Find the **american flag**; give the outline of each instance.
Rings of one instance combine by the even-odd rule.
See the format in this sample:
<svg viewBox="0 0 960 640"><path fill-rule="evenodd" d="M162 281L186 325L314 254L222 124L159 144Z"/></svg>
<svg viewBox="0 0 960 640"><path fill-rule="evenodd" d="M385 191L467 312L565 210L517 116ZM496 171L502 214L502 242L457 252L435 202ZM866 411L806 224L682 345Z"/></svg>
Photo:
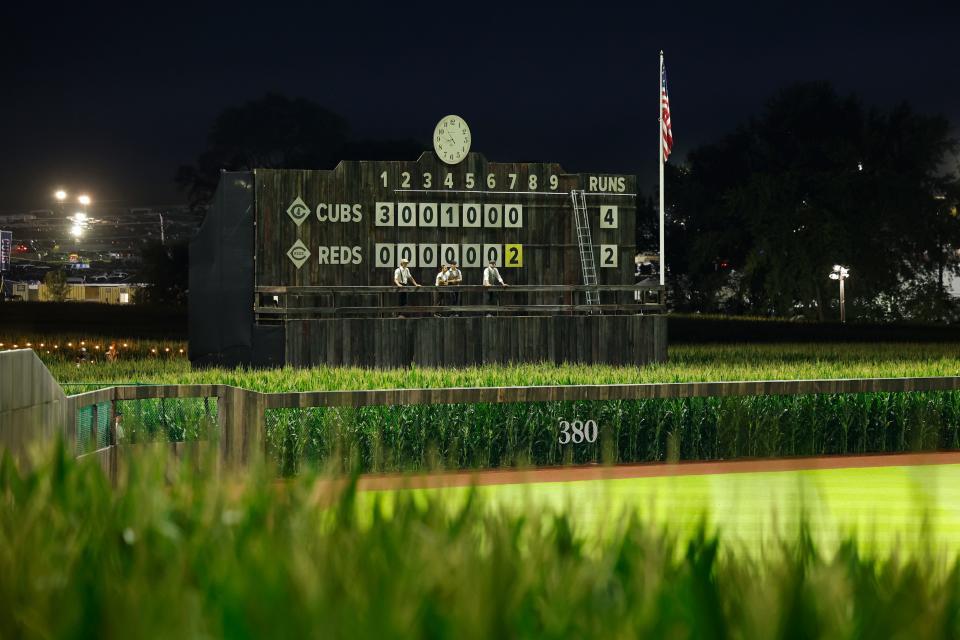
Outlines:
<svg viewBox="0 0 960 640"><path fill-rule="evenodd" d="M669 100L668 96L666 72L665 66L662 66L661 77L661 126L662 148L663 160L666 161L672 151L673 140L671 124Z"/></svg>

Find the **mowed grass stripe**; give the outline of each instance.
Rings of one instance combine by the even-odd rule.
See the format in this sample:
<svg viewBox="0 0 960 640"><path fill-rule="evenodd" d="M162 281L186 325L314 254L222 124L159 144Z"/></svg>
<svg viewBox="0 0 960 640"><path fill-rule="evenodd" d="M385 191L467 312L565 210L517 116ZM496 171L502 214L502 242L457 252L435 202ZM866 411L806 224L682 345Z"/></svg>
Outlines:
<svg viewBox="0 0 960 640"><path fill-rule="evenodd" d="M565 511L589 533L601 536L614 530L630 511L638 514L643 520L664 526L683 538L692 537L703 522L709 532L718 532L725 544L737 548L761 550L771 543L796 537L804 521L815 542L830 549L854 533L865 551L893 552L925 549L931 545L940 550L960 551L960 465L924 465L865 468L740 473L486 486L475 489L488 505L535 510L546 507ZM471 488L406 489L415 494L444 496L452 506L462 503ZM379 491L370 493L387 497L393 492Z"/></svg>

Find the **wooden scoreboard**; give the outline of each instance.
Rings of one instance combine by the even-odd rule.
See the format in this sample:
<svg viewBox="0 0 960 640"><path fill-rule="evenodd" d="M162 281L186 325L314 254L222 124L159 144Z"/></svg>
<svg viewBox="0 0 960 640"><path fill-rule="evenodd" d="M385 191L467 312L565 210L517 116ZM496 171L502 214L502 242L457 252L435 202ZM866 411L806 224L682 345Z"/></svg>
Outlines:
<svg viewBox="0 0 960 640"><path fill-rule="evenodd" d="M469 127L457 116L445 116L434 129L434 150L409 161L343 161L331 170L262 169L223 173L218 191L190 251L190 360L197 366L251 364L255 365L466 366L492 362L594 362L638 364L666 359L666 317L640 314L646 303L633 286L636 227L636 180L635 176L567 172L557 163L493 162L471 151ZM456 261L463 273L462 296L432 308L429 289L411 297L411 314L393 286L394 270L405 259L416 281L431 286L442 265ZM511 289L498 292L493 301L480 295L484 268L492 260ZM594 282L584 283L584 265L592 262Z"/></svg>
<svg viewBox="0 0 960 640"><path fill-rule="evenodd" d="M256 281L258 286L389 286L401 258L407 259L416 281L430 285L441 264L457 260L467 284L481 284L483 268L492 260L510 284L582 284L581 266L570 191L583 189L590 222L599 284L624 284L632 282L636 219L635 176L567 173L556 163L489 163L481 154L472 153L454 167L443 163L432 153L424 153L418 160L409 162L343 161L332 171L256 170L254 183L256 192Z"/></svg>

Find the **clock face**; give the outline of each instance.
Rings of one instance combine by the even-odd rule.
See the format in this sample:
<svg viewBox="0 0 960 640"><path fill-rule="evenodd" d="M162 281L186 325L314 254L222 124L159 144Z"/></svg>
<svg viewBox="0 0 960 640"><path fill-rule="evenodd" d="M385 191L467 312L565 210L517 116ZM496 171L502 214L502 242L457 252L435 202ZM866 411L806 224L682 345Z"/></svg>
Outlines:
<svg viewBox="0 0 960 640"><path fill-rule="evenodd" d="M453 165L462 161L467 155L470 149L471 139L470 129L465 121L457 115L448 115L441 119L436 126L433 137L435 152L440 159L447 164Z"/></svg>

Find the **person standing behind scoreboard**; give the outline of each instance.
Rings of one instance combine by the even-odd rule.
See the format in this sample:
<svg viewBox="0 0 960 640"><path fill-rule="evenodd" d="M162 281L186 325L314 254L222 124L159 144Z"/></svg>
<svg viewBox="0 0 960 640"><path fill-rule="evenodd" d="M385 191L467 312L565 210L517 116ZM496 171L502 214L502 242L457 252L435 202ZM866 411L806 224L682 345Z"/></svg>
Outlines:
<svg viewBox="0 0 960 640"><path fill-rule="evenodd" d="M394 271L394 284L401 289L410 286L420 287L412 275L408 267L409 261L405 258L400 260L400 266ZM401 290L399 302L401 306L407 306L407 293ZM404 317L402 314L398 317Z"/></svg>
<svg viewBox="0 0 960 640"><path fill-rule="evenodd" d="M435 277L435 285L438 289L434 292L434 306L441 306L445 304L447 296L438 288L448 285L447 284L449 269L448 264L442 264L441 269ZM433 315L439 318L441 314L438 312Z"/></svg>
<svg viewBox="0 0 960 640"><path fill-rule="evenodd" d="M483 278L483 287L492 288L497 283L501 286L505 287L509 286L503 280L496 266L496 262L491 260L487 268L484 269ZM484 304L492 307L494 300L492 292L488 289L485 293L484 298ZM493 314L487 313L487 317Z"/></svg>
<svg viewBox="0 0 960 640"><path fill-rule="evenodd" d="M462 273L456 260L451 260L447 278L446 284L452 286L460 286L462 283ZM460 306L461 297L459 291L454 291L450 293L450 303L454 306ZM459 315L455 313L454 315Z"/></svg>

